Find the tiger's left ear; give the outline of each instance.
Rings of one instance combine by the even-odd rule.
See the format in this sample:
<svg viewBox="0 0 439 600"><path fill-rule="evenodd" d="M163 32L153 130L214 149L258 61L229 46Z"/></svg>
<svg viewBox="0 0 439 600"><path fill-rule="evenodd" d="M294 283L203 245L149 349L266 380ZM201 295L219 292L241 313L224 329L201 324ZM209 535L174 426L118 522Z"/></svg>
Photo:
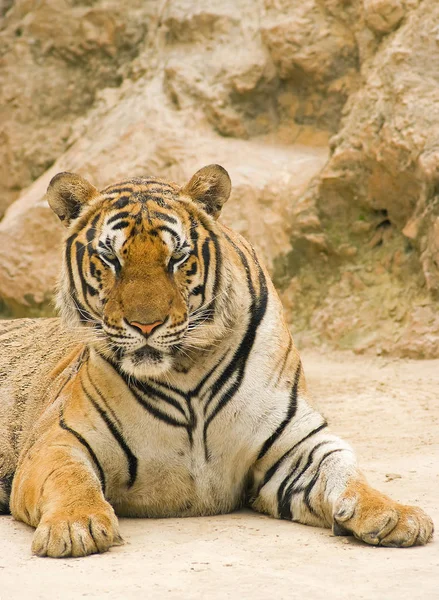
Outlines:
<svg viewBox="0 0 439 600"><path fill-rule="evenodd" d="M55 175L51 180L46 193L46 198L51 208L67 228L71 221L78 217L83 207L99 194L98 190L86 180L77 174L66 172Z"/></svg>
<svg viewBox="0 0 439 600"><path fill-rule="evenodd" d="M214 164L204 167L196 172L182 191L191 197L194 202L201 204L205 211L216 219L219 217L223 205L230 196L231 188L231 180L226 170L219 165Z"/></svg>

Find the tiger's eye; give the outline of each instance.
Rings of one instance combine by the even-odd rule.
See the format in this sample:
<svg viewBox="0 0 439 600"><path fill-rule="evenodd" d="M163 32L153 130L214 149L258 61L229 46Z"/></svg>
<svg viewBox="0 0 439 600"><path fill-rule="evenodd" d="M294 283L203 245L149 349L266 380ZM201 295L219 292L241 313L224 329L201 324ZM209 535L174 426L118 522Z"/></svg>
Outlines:
<svg viewBox="0 0 439 600"><path fill-rule="evenodd" d="M181 266L184 262L186 262L190 255L189 253L175 252L170 258L168 264L168 270L172 273L176 271L177 267Z"/></svg>
<svg viewBox="0 0 439 600"><path fill-rule="evenodd" d="M120 273L121 269L121 264L116 254L112 252L100 252L99 255L103 262L109 266L113 267L117 276Z"/></svg>

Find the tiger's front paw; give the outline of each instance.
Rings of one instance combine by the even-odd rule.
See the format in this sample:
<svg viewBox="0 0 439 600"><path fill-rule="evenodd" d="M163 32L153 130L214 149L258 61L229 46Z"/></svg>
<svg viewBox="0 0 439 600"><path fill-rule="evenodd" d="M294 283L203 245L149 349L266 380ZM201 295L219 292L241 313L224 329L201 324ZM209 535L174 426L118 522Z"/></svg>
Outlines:
<svg viewBox="0 0 439 600"><path fill-rule="evenodd" d="M88 507L79 507L70 511L47 514L43 516L35 532L32 544L32 552L40 557L47 556L56 558L73 557L78 557L107 551L111 546L123 543L119 531L118 522L112 507L106 503L97 509L92 509Z"/></svg>
<svg viewBox="0 0 439 600"><path fill-rule="evenodd" d="M351 534L369 544L391 547L406 547L425 544L432 538L434 527L431 518L420 508L399 504L362 482L355 482L350 484L338 500L335 506L333 531L335 535L342 535Z"/></svg>

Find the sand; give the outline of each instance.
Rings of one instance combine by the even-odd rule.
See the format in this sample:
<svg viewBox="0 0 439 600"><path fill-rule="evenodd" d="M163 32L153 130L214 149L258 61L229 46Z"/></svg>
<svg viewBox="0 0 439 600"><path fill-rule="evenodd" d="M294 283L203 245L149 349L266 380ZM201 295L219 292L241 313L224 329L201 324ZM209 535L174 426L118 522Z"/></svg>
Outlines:
<svg viewBox="0 0 439 600"><path fill-rule="evenodd" d="M219 599L240 598L256 600L269 598L284 599L306 598L313 600L352 599L439 599L439 540L426 546L408 549L387 549L367 546L351 538L334 537L330 531L272 519L249 511L242 511L229 515L207 518L153 520L121 519L121 531L127 543L103 555L77 559L40 559L30 554L31 529L7 516L0 518L0 600L30 599L34 600L87 598L92 599ZM365 357L342 353L321 354L305 351L303 359L310 389L320 410L329 418L333 429L353 444L357 451L360 463L372 484L399 501L421 505L439 524L439 360L412 361Z"/></svg>

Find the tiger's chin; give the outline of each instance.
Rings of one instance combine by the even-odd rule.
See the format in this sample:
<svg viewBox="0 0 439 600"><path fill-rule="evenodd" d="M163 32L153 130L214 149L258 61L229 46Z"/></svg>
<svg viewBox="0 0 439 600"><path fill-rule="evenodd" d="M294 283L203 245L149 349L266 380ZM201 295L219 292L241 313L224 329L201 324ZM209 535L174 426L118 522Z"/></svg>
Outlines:
<svg viewBox="0 0 439 600"><path fill-rule="evenodd" d="M120 367L125 373L138 379L146 379L150 377L156 377L170 370L173 365L173 357L169 354L149 346L145 346L122 357L120 361Z"/></svg>

